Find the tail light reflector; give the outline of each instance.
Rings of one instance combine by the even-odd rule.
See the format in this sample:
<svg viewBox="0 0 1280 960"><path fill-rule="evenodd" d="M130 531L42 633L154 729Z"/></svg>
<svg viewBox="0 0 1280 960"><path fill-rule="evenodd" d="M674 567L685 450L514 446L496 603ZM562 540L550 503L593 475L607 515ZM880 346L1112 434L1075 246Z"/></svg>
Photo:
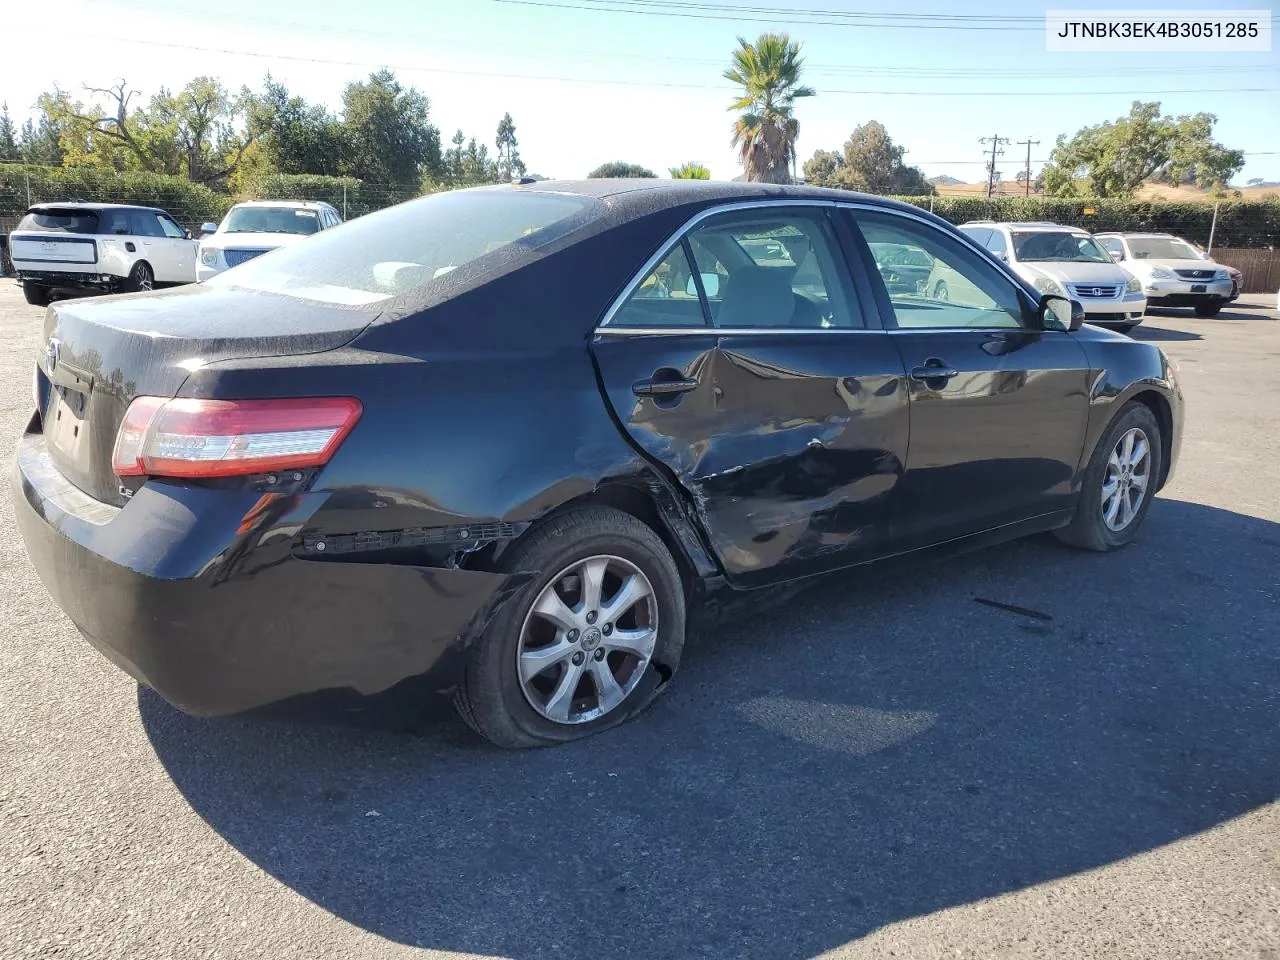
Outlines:
<svg viewBox="0 0 1280 960"><path fill-rule="evenodd" d="M111 460L116 476L155 476L181 478L205 478L247 475L278 470L320 466L327 462L361 416L362 407L358 399L337 397L241 400L168 399L145 396L134 398L121 424Z"/></svg>

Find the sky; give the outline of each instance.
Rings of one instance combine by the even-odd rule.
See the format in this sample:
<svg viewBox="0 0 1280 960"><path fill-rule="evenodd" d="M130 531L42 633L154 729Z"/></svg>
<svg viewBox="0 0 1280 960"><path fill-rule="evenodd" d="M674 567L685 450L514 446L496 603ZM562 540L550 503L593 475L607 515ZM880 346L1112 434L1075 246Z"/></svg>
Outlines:
<svg viewBox="0 0 1280 960"><path fill-rule="evenodd" d="M0 55L0 95L17 119L29 114L39 93L57 85L75 94L122 79L146 95L205 73L233 88L259 88L268 71L304 98L339 108L343 85L385 65L426 94L445 142L457 128L491 145L502 113L510 111L528 171L550 177L581 177L603 161L626 160L663 174L687 160L705 163L719 180L742 172L729 141L733 87L721 77L738 38L781 29L803 44L804 79L818 95L798 103L800 161L819 149L838 150L857 124L878 119L928 176L946 174L971 182L985 179L981 137L1008 137L998 168L1009 181L1025 163L1028 138L1036 171L1060 134L1126 114L1133 99L1158 100L1166 113L1216 113L1215 139L1246 152L1246 166L1234 181L1280 180L1280 43L1269 53L1046 53L1041 8L1004 0L957 5L954 0L915 4L882 0L712 0L676 7L635 0L621 13L616 0L223 0L59 0L55 21L41 3L12 0L3 18L10 41ZM1127 3L1124 7L1157 9L1225 7L1277 10L1277 1ZM976 22L905 19L903 15L956 14L1022 18L991 29L955 29ZM840 22L829 11L885 13L907 28Z"/></svg>

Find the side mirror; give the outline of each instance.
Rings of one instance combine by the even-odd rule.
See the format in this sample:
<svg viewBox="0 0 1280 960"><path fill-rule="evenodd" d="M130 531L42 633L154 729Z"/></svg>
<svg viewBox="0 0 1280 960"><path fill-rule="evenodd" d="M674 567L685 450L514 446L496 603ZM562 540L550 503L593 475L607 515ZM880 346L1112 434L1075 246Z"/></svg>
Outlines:
<svg viewBox="0 0 1280 960"><path fill-rule="evenodd" d="M215 233L217 229L217 225L211 222L205 222L201 227L201 231L202 235L209 235Z"/></svg>
<svg viewBox="0 0 1280 960"><path fill-rule="evenodd" d="M1124 260L1126 255L1121 251L1109 251L1112 259L1116 262L1120 262Z"/></svg>
<svg viewBox="0 0 1280 960"><path fill-rule="evenodd" d="M700 273L703 288L708 298L715 298L719 293L720 278L718 274L714 273ZM686 285L686 295L693 297L697 297L697 288L693 277L691 275Z"/></svg>
<svg viewBox="0 0 1280 960"><path fill-rule="evenodd" d="M1078 301L1056 296L1048 295L1041 298L1039 310L1041 328L1047 330L1060 330L1068 332L1078 331L1085 321L1086 315L1082 304Z"/></svg>
<svg viewBox="0 0 1280 960"><path fill-rule="evenodd" d="M1007 252L1003 251L993 251L993 256L997 259L1003 262L1007 263L1008 259Z"/></svg>

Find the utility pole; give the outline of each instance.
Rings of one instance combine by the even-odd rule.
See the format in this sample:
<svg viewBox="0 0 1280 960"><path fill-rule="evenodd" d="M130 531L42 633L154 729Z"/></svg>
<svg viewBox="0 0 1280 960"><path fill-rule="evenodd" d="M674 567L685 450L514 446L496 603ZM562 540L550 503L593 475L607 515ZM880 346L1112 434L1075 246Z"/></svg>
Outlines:
<svg viewBox="0 0 1280 960"><path fill-rule="evenodd" d="M1029 139L1026 141L1017 141L1018 145L1025 145L1027 148L1027 157L1025 171L1026 180L1025 181L1025 195L1029 197L1032 179L1031 172L1031 149L1032 145L1039 145L1040 141L1033 141Z"/></svg>
<svg viewBox="0 0 1280 960"><path fill-rule="evenodd" d="M989 172L987 194L988 199L993 196L996 167L996 157L1004 152L1001 146L1011 142L1009 138L1003 138L997 134L990 137L980 138L979 143L984 144L991 143L991 158L988 165Z"/></svg>

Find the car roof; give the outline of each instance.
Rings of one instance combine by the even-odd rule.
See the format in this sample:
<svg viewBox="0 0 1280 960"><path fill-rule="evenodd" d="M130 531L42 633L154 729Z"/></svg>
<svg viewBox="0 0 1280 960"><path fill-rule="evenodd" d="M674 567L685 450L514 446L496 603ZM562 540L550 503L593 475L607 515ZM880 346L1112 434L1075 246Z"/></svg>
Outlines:
<svg viewBox="0 0 1280 960"><path fill-rule="evenodd" d="M1166 232L1135 232L1113 231L1108 231L1098 235L1101 236L1131 238L1166 238L1179 239L1177 236Z"/></svg>
<svg viewBox="0 0 1280 960"><path fill-rule="evenodd" d="M1038 230L1049 231L1064 231L1088 235L1088 231L1078 227L1045 221L1002 221L980 220L978 221L969 221L959 226L1007 227L1005 228L1024 230L1033 232Z"/></svg>
<svg viewBox="0 0 1280 960"><path fill-rule="evenodd" d="M545 180L522 184L504 184L479 189L499 191L518 191L567 194L603 200L625 217L628 213L637 216L690 204L761 200L798 201L808 200L853 202L929 216L928 211L916 206L884 197L850 191L808 186L728 181L668 180L653 178L582 179L580 180Z"/></svg>
<svg viewBox="0 0 1280 960"><path fill-rule="evenodd" d="M39 212L54 209L68 209L81 210L93 212L103 210L139 210L168 214L164 209L134 204L123 204L80 201L49 201L32 204L26 212Z"/></svg>
<svg viewBox="0 0 1280 960"><path fill-rule="evenodd" d="M332 205L321 201L299 200L284 200L253 200L243 201L235 204L232 209L242 207L283 208L328 208L332 209Z"/></svg>

